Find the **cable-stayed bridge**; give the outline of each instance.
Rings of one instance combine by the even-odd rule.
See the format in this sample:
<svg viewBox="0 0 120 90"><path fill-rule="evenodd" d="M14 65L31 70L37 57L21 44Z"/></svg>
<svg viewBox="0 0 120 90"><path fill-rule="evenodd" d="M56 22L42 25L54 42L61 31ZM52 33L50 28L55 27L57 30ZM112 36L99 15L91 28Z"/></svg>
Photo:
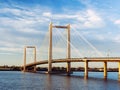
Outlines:
<svg viewBox="0 0 120 90"><path fill-rule="evenodd" d="M49 46L48 49L48 59L38 60L36 60L36 47L34 46L25 46L24 51L24 60L23 71L26 72L28 67L34 67L34 72L36 72L36 65L48 64L48 73L51 73L52 71L52 63L67 63L67 71L66 71L68 75L71 73L71 63L74 62L84 62L85 66L84 64L84 76L87 77L88 77L88 64L91 62L103 62L104 66L104 76L106 79L107 75L107 62L118 62L118 72L119 70L118 74L120 77L120 57L103 57L102 54L103 53L101 53L85 38L81 35L78 33L85 42L93 49L94 49L99 56L100 57L82 57L82 55L79 51L71 42L70 28L70 24L66 26L56 26L51 23L50 22L49 29L49 39L48 43L49 41L48 46ZM67 52L66 58L59 58L57 59L53 58L53 53L54 47L53 40L56 39L57 44L58 46L61 44L58 44L59 42L57 39L57 38L53 38L53 28L61 29L65 29L66 32L67 30L66 38L68 38L64 40L64 37L61 37L61 40L63 40L62 44L63 43L65 47L64 52ZM34 50L34 62L26 64L26 49L28 48L33 48ZM76 54L80 55L78 56L80 57L74 58L71 57L71 52L72 50L70 49L74 49L76 50ZM58 50L59 51L62 49L57 48L56 51ZM60 54L57 54L57 56L60 56Z"/></svg>

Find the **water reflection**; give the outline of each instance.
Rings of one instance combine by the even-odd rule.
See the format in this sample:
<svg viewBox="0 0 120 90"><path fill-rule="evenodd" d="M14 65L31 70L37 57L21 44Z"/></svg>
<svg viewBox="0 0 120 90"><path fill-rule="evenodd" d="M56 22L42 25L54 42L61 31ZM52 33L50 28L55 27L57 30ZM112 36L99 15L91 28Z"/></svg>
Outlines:
<svg viewBox="0 0 120 90"><path fill-rule="evenodd" d="M65 82L66 86L66 90L70 90L70 84L71 86L70 82L71 84L71 80L70 76L67 76L65 81L67 82Z"/></svg>
<svg viewBox="0 0 120 90"><path fill-rule="evenodd" d="M45 85L46 89L52 90L52 84L51 75L49 74L45 75L47 76L46 83L46 87Z"/></svg>
<svg viewBox="0 0 120 90"><path fill-rule="evenodd" d="M27 90L26 83L25 79L26 81L26 73L23 72L23 74L20 81L23 85L24 90Z"/></svg>
<svg viewBox="0 0 120 90"><path fill-rule="evenodd" d="M88 78L88 76L84 76L84 80L87 80Z"/></svg>
<svg viewBox="0 0 120 90"><path fill-rule="evenodd" d="M80 89L83 90L89 90L88 85L87 87L88 83L88 77L84 77L84 84L85 86Z"/></svg>
<svg viewBox="0 0 120 90"><path fill-rule="evenodd" d="M118 73L118 80L120 83L120 75Z"/></svg>
<svg viewBox="0 0 120 90"><path fill-rule="evenodd" d="M84 77L76 76L57 75L41 74L33 73L29 73L13 72L0 72L0 90L120 90L120 82L116 80L110 80L109 77L115 78L113 77L115 76L110 76L113 74L108 74L108 79L105 79L105 80L102 78L90 77L90 75L88 79L84 79ZM101 73L98 73L96 74L99 76L98 74L100 74ZM103 73L101 74L102 76L103 74Z"/></svg>
<svg viewBox="0 0 120 90"><path fill-rule="evenodd" d="M105 81L109 80L108 79L106 75L103 79Z"/></svg>

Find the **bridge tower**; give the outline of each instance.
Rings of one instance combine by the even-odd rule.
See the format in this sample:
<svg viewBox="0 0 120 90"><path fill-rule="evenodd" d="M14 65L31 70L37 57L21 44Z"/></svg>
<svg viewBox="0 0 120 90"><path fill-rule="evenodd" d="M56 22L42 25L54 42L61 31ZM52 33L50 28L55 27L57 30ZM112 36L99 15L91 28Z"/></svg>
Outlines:
<svg viewBox="0 0 120 90"><path fill-rule="evenodd" d="M34 64L36 64L36 48L35 46L28 46L24 47L24 63L23 68L23 72L24 72L28 71L26 69L26 52L27 50L25 49L29 48L33 48L34 50ZM34 72L36 72L36 65L34 67Z"/></svg>
<svg viewBox="0 0 120 90"><path fill-rule="evenodd" d="M69 59L70 59L71 54L70 45L70 24L66 26L53 26L52 22L51 24L50 22L49 29L49 45L48 58L48 72L49 74L52 70L52 29L55 28L60 28L67 29L67 54L66 58ZM71 66L70 62L67 62L67 73L70 74L70 70Z"/></svg>

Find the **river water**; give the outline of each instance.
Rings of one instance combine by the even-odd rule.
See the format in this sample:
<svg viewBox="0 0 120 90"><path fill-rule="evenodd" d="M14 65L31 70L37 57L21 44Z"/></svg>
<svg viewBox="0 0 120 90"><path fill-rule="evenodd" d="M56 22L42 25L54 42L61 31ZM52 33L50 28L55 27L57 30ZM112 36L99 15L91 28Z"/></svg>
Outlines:
<svg viewBox="0 0 120 90"><path fill-rule="evenodd" d="M36 73L28 73L9 71L0 71L0 90L120 90L120 82L118 80L118 73L116 72L109 72L108 75L108 79L106 80L103 79L103 72L90 72L89 75L90 79L89 77L86 81L84 78L84 73L82 72L74 72L71 76L61 75L52 75Z"/></svg>

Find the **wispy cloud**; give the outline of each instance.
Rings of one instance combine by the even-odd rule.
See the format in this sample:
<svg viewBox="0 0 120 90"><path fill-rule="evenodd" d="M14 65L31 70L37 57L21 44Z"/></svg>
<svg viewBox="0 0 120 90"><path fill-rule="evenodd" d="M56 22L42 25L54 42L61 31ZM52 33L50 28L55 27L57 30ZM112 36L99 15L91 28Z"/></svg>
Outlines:
<svg viewBox="0 0 120 90"><path fill-rule="evenodd" d="M71 14L53 14L50 12L45 12L44 11L43 16L50 18L54 21L54 20L58 20L60 22L64 20L67 21L67 20L72 24L75 26L79 26L80 27L81 25L81 28L99 28L104 26L105 24L105 23L101 16L97 14L99 13L91 9L87 9L87 10L80 12L79 11L71 12Z"/></svg>
<svg viewBox="0 0 120 90"><path fill-rule="evenodd" d="M120 19L117 20L116 21L115 19L114 24L119 25L120 25Z"/></svg>

